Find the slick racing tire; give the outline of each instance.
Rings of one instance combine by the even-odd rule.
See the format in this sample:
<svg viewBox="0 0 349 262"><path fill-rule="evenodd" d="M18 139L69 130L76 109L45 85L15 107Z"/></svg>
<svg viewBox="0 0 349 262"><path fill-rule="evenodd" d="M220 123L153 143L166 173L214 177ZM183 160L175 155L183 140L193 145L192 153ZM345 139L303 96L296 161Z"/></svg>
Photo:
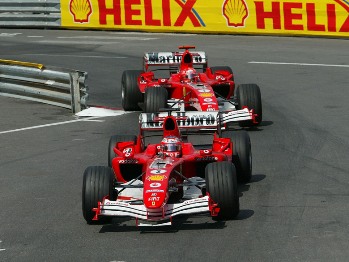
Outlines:
<svg viewBox="0 0 349 262"><path fill-rule="evenodd" d="M251 127L259 125L262 121L262 107L261 94L259 86L255 84L242 84L237 87L235 95L238 103L237 109L243 109L243 107L247 106L249 110L253 109L255 114L257 114L256 121L258 123L254 123L251 121L242 121L238 123L242 127Z"/></svg>
<svg viewBox="0 0 349 262"><path fill-rule="evenodd" d="M92 224L96 221L92 220L96 213L92 209L97 207L99 201L102 201L105 196L109 195L109 200L115 200L115 195L113 190L114 174L111 168L107 167L99 166L93 166L87 168L84 173L83 179L82 198L82 209L84 218L88 224ZM108 217L102 218L98 221L103 222L107 222L109 221Z"/></svg>
<svg viewBox="0 0 349 262"><path fill-rule="evenodd" d="M166 88L159 86L154 86L156 87L151 87L146 89L145 91L144 102L144 111L147 113L154 113L159 112L159 109L168 107L167 106L168 93L166 89Z"/></svg>
<svg viewBox="0 0 349 262"><path fill-rule="evenodd" d="M217 217L211 217L215 220L226 220L235 218L239 212L239 198L237 184L236 172L235 168L233 164L229 162L214 162L208 164L205 169L206 191L210 196L215 203L217 203L220 209L219 213Z"/></svg>
<svg viewBox="0 0 349 262"><path fill-rule="evenodd" d="M237 178L238 182L245 183L251 182L252 174L252 157L250 137L246 131L242 130L243 131L238 131L234 132L231 139L233 143L233 152L232 161L236 168L237 174Z"/></svg>
<svg viewBox="0 0 349 262"><path fill-rule="evenodd" d="M116 154L115 156L114 148L117 142L126 142L131 141L135 143L136 145L137 140L137 136L133 135L113 135L115 136L111 136L108 146L108 166L111 167L112 167L112 162L113 158L115 158Z"/></svg>
<svg viewBox="0 0 349 262"><path fill-rule="evenodd" d="M136 111L141 110L141 109L138 104L139 103L143 102L143 95L140 90L138 84L138 76L144 71L140 70L127 70L123 72L121 82L121 90L122 106L125 111Z"/></svg>

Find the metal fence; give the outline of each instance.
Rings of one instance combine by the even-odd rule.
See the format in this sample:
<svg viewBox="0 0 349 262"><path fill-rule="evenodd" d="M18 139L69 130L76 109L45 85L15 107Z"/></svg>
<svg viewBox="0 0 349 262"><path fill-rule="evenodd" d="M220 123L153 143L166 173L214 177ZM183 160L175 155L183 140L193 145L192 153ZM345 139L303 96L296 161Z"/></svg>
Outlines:
<svg viewBox="0 0 349 262"><path fill-rule="evenodd" d="M76 113L87 107L87 100L88 98L87 87L85 83L87 76L86 72L77 71L54 67L47 67L43 65L14 61L4 60L0 60L0 95L13 97L36 101L71 109L73 113Z"/></svg>
<svg viewBox="0 0 349 262"><path fill-rule="evenodd" d="M61 25L60 0L0 0L0 27L26 27L31 28L40 27L38 28L60 27Z"/></svg>

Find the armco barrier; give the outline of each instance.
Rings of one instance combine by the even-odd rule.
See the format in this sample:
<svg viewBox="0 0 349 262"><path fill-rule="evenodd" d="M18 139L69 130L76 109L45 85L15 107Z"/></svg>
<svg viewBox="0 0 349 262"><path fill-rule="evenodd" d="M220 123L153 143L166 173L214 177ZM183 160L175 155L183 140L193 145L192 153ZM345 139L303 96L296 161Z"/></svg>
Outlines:
<svg viewBox="0 0 349 262"><path fill-rule="evenodd" d="M30 28L38 27L42 28L49 27L61 27L61 23L60 0L0 0L0 27L32 27Z"/></svg>
<svg viewBox="0 0 349 262"><path fill-rule="evenodd" d="M87 107L87 100L88 98L87 87L85 83L87 76L86 72L77 71L54 67L47 67L41 64L36 64L16 61L4 60L0 60L0 95L13 97L45 103L71 109L73 113L79 112Z"/></svg>

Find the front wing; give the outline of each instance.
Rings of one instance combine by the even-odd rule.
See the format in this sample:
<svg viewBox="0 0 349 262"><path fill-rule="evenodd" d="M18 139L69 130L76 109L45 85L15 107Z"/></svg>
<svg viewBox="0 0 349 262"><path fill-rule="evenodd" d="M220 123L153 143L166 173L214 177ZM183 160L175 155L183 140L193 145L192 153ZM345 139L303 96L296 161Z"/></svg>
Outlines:
<svg viewBox="0 0 349 262"><path fill-rule="evenodd" d="M193 199L187 200L181 203L169 204L165 204L162 208L158 209L148 209L142 204L133 204L132 202L120 201L111 201L106 198L101 202L98 203L98 207L93 209L96 213L96 214L93 220L98 220L99 216L111 216L116 217L120 216L125 217L131 217L142 220L153 221L161 221L171 219L175 216L187 214L195 214L208 212L213 216L217 216L219 212L219 208L210 198L208 194L207 196Z"/></svg>

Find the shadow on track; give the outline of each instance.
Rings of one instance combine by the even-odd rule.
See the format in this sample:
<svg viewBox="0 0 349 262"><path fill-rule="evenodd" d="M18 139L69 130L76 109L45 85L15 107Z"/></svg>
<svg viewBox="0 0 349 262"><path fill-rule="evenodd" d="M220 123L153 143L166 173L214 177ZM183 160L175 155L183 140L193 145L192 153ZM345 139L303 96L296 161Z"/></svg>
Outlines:
<svg viewBox="0 0 349 262"><path fill-rule="evenodd" d="M251 181L245 184L246 183L242 183L238 184L239 196L240 197L244 196L243 195L243 192L245 192L249 191L251 182L252 183L256 183L261 181L265 179L267 177L263 174L254 174L256 175L252 175Z"/></svg>
<svg viewBox="0 0 349 262"><path fill-rule="evenodd" d="M180 231L199 230L212 230L223 229L228 226L224 220L220 221L212 221L209 215L197 215L195 216L182 216L173 218L173 222L171 226L151 227L137 227L134 219L126 218L117 218L113 219L112 223L103 225L99 232L100 233L125 232L131 232L138 231L143 234L148 233L175 233ZM251 210L241 210L238 216L235 220L244 220L250 218L255 212ZM207 218L206 222L201 222L203 217ZM197 221L200 220L200 222Z"/></svg>

